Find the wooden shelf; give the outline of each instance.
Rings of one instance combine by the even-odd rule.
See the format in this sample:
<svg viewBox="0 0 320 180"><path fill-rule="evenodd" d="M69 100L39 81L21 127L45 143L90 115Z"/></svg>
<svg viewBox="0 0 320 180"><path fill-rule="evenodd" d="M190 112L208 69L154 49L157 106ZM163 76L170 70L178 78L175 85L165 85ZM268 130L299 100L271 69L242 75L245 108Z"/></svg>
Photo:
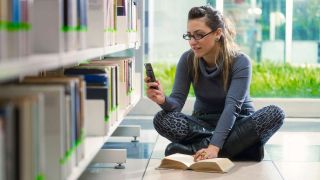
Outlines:
<svg viewBox="0 0 320 180"><path fill-rule="evenodd" d="M70 65L76 64L83 61L101 57L102 56L109 54L126 50L132 48L136 48L135 42L130 44L121 44L99 48L93 48L82 50L65 53L49 54L36 54L26 57L22 57L18 59L11 59L6 61L0 62L0 82L4 82L4 81L19 77L21 75L26 75L32 73L36 73L42 70L49 70L60 67Z"/></svg>

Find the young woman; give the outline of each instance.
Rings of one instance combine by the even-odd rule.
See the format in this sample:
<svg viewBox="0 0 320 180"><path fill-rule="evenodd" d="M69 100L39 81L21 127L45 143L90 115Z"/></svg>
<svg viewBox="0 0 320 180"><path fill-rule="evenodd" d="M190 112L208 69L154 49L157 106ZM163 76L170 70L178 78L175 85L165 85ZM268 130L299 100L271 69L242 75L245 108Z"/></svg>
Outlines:
<svg viewBox="0 0 320 180"><path fill-rule="evenodd" d="M154 126L158 133L173 142L166 147L165 155L169 155L175 153L181 153L194 155L195 160L199 160L220 157L226 157L236 160L247 160L262 161L264 154L263 146L268 140L281 126L285 117L284 113L278 106L270 105L255 112L250 96L251 65L249 57L237 49L234 40L235 33L220 12L209 6L193 7L188 13L187 33L183 35L183 39L188 40L191 49L182 54L177 67L173 89L171 95L166 97L159 81L155 82L150 82L148 77L145 78L147 89L146 93L149 98L160 106L163 110L158 113L154 119ZM196 98L194 106L194 110L191 116L181 113L183 107L190 89L191 83L194 89ZM159 87L157 89L150 87Z"/></svg>

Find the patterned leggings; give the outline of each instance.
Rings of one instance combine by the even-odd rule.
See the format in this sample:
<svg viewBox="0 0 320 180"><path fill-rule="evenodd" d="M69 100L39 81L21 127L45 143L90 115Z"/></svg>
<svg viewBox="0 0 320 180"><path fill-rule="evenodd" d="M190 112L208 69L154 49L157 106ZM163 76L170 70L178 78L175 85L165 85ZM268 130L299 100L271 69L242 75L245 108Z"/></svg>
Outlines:
<svg viewBox="0 0 320 180"><path fill-rule="evenodd" d="M191 116L188 116L180 112L171 112L161 111L156 114L153 122L154 126L158 133L173 142L179 142L184 140L189 133L189 122L190 120L194 121L195 118ZM244 118L248 118L248 120L252 120L255 130L262 144L265 144L269 139L281 126L285 117L284 112L278 107L274 105L269 106L265 107ZM201 119L198 124L201 126Z"/></svg>

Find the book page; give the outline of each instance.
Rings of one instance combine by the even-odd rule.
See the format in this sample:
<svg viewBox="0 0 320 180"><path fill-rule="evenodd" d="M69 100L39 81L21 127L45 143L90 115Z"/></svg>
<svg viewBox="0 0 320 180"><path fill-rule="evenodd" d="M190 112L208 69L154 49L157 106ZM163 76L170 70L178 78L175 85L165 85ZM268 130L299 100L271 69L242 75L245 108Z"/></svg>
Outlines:
<svg viewBox="0 0 320 180"><path fill-rule="evenodd" d="M162 160L160 165L159 168L179 169L189 169L189 167L193 162L194 164L193 157L190 155L178 154L174 154L166 157Z"/></svg>
<svg viewBox="0 0 320 180"><path fill-rule="evenodd" d="M195 171L212 172L217 172L222 173L227 172L235 165L227 158L216 158L212 159L208 159L196 162L189 167Z"/></svg>
<svg viewBox="0 0 320 180"><path fill-rule="evenodd" d="M175 154L165 157L165 159L168 159L180 162L184 164L188 167L192 164L194 163L194 159L193 156L189 155L182 154L176 153L178 154Z"/></svg>

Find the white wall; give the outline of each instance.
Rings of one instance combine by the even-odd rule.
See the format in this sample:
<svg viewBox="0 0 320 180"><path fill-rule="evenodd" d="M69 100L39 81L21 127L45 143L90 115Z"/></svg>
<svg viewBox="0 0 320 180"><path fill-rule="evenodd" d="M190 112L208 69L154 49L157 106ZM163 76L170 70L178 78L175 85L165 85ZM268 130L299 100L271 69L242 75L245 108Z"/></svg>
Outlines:
<svg viewBox="0 0 320 180"><path fill-rule="evenodd" d="M293 63L302 64L317 64L318 54L318 50L317 41L293 41L292 44L292 58L291 62ZM262 41L261 59L264 60L270 60L274 62L284 62L284 41L264 41L263 43Z"/></svg>
<svg viewBox="0 0 320 180"><path fill-rule="evenodd" d="M183 52L189 49L188 42L182 38L183 33L185 33L187 29L187 18L189 10L193 7L196 6L206 5L206 0L175 0L173 4L171 0L164 0L154 1L149 1L151 8L154 11L148 13L150 14L154 13L152 17L149 20L150 29L149 33L150 53L148 59L152 62L157 60L162 62L165 61L176 63L180 57Z"/></svg>
<svg viewBox="0 0 320 180"><path fill-rule="evenodd" d="M261 60L269 60L273 62L284 62L284 41L264 41L262 42L261 51Z"/></svg>
<svg viewBox="0 0 320 180"><path fill-rule="evenodd" d="M317 42L315 41L293 41L292 48L292 63L305 64L317 64L318 52Z"/></svg>
<svg viewBox="0 0 320 180"><path fill-rule="evenodd" d="M320 116L320 99L293 98L254 98L253 100L255 108L259 109L265 106L273 104L279 106L285 111L286 117L290 117L319 118ZM157 112L161 110L159 106L147 98L145 97L140 100L140 101L133 109L130 113L130 115L147 115L152 116L156 114ZM193 105L196 98L188 98L186 103L182 111L187 114L191 114L193 109Z"/></svg>

